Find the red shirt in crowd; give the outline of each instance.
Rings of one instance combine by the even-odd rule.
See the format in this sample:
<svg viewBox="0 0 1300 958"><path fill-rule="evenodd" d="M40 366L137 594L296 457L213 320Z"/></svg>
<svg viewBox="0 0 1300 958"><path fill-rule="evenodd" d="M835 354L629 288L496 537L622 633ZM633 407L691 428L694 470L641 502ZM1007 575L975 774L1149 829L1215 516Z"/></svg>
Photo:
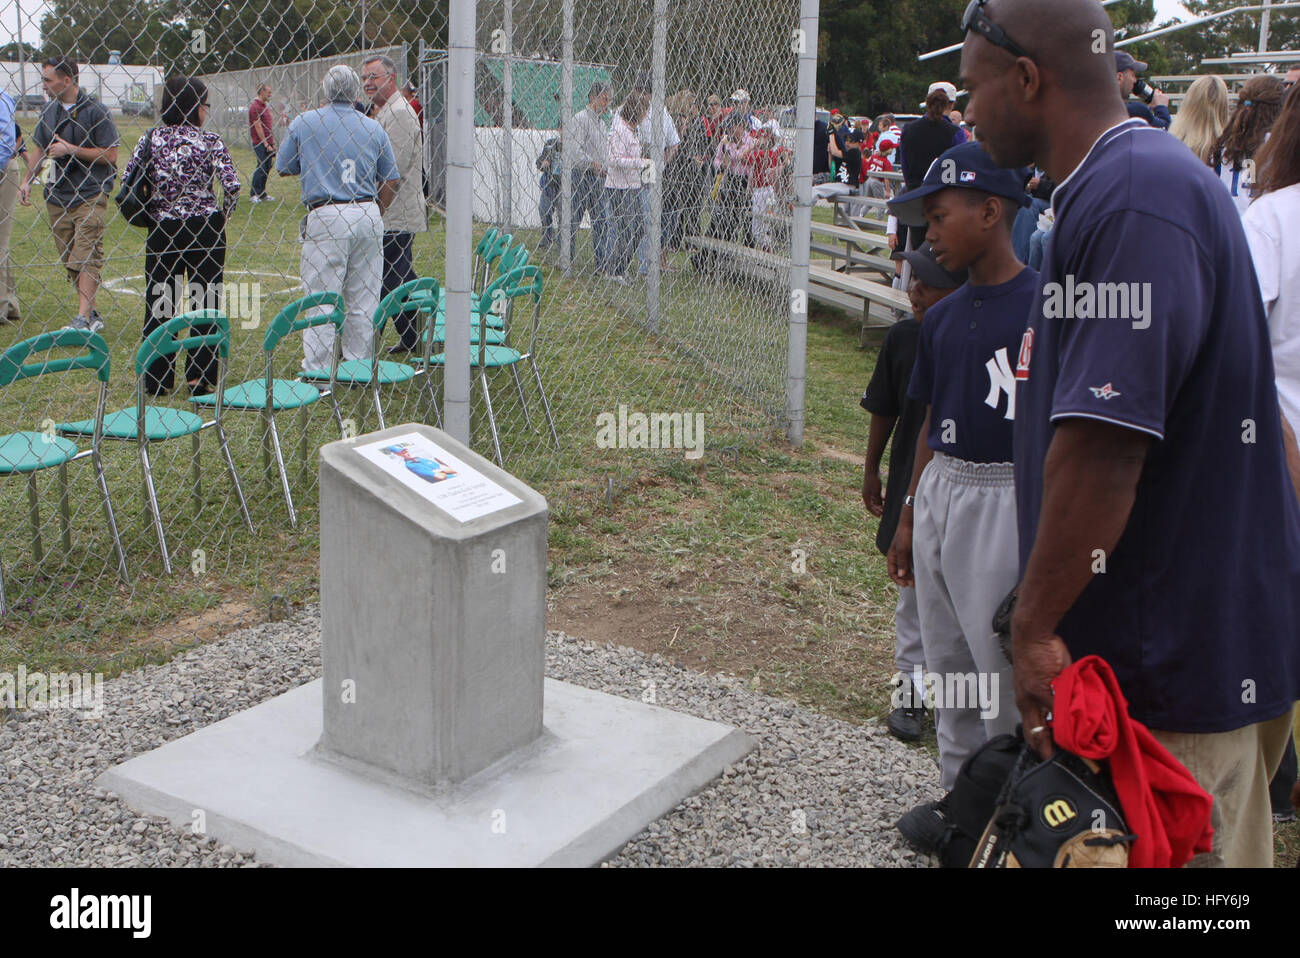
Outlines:
<svg viewBox="0 0 1300 958"><path fill-rule="evenodd" d="M788 151L784 148L774 149L754 149L748 153L749 178L751 186L758 187L769 187L777 184L781 170L783 158Z"/></svg>
<svg viewBox="0 0 1300 958"><path fill-rule="evenodd" d="M893 166L887 157L881 154L874 154L867 159L864 163L864 173L885 172L893 172Z"/></svg>
<svg viewBox="0 0 1300 958"><path fill-rule="evenodd" d="M249 118L251 139L254 145L265 144L268 148L274 146L274 138L272 133L273 117L269 105L256 96L249 107Z"/></svg>

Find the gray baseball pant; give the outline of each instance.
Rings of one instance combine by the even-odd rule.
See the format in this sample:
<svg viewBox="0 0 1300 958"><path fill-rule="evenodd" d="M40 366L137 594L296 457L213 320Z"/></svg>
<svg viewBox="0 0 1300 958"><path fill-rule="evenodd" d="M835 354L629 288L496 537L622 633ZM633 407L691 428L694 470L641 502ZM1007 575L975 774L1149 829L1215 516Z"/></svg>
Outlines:
<svg viewBox="0 0 1300 958"><path fill-rule="evenodd" d="M927 681L935 677L935 715L942 788L951 790L963 761L994 735L1014 731L1019 719L1012 686L1011 667L990 624L995 610L1020 577L1013 470L1010 463L986 464L969 462L936 452L919 480L914 513L913 562Z"/></svg>

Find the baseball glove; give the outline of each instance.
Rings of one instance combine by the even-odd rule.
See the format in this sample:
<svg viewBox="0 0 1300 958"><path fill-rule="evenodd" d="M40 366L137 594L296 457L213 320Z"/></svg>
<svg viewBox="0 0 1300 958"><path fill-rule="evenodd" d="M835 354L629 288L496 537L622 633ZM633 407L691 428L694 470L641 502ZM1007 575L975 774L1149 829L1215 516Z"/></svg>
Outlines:
<svg viewBox="0 0 1300 958"><path fill-rule="evenodd" d="M1051 759L1041 762L1031 748L1025 746L998 802L998 806L975 850L969 867L980 868L1054 867L1059 868L1103 867L1128 867L1129 844L1137 837L1129 833L1108 778L1095 763L1058 749Z"/></svg>

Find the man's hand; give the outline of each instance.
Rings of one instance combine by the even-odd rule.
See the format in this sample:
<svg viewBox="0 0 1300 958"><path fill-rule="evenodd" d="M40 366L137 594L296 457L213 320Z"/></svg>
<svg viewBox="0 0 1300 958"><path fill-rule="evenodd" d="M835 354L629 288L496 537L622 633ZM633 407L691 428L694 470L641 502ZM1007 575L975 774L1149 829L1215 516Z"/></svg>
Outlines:
<svg viewBox="0 0 1300 958"><path fill-rule="evenodd" d="M878 518L883 515L883 505L882 483L879 471L864 467L864 475L862 489L863 501L869 513Z"/></svg>
<svg viewBox="0 0 1300 958"><path fill-rule="evenodd" d="M1053 692L1050 683L1072 662L1071 657L1062 639L1056 635L1030 635L1022 622L1013 615L1012 624L1012 672L1017 706L1020 711L1025 739L1044 760L1051 757L1053 746L1047 717L1053 711Z"/></svg>
<svg viewBox="0 0 1300 958"><path fill-rule="evenodd" d="M20 204L24 206L31 206L29 199L31 187L31 182L25 181L19 186L18 196Z"/></svg>
<svg viewBox="0 0 1300 958"><path fill-rule="evenodd" d="M889 233L887 237L888 246L891 251L896 251L898 244L898 238L897 234Z"/></svg>
<svg viewBox="0 0 1300 958"><path fill-rule="evenodd" d="M1028 192L1032 192L1037 189L1041 181L1041 176L1032 176L1025 187Z"/></svg>
<svg viewBox="0 0 1300 958"><path fill-rule="evenodd" d="M56 135L45 152L51 157L57 158L74 154L76 149L73 145L61 137Z"/></svg>
<svg viewBox="0 0 1300 958"><path fill-rule="evenodd" d="M889 575L896 584L906 587L915 586L914 572L912 565L912 523L911 510L905 506L887 556Z"/></svg>
<svg viewBox="0 0 1300 958"><path fill-rule="evenodd" d="M1152 108L1160 106L1168 107L1170 101L1168 94L1158 89L1154 93L1151 103Z"/></svg>

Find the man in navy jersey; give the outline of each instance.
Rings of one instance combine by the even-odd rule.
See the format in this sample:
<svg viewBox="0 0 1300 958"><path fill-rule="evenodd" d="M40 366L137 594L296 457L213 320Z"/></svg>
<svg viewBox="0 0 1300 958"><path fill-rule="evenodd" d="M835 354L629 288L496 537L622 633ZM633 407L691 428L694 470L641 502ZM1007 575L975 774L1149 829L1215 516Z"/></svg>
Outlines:
<svg viewBox="0 0 1300 958"><path fill-rule="evenodd" d="M1012 249L1011 227L1025 199L1020 172L999 168L979 144L967 143L947 150L935 160L920 186L890 202L891 211L906 225L924 228L937 262L947 270L969 270L969 281L929 310L921 332L908 397L929 406L917 447L910 488L889 553L890 575L899 586L915 585L927 685L933 689L942 787L951 791L962 763L992 736L1013 731L1018 720L1010 668L991 623L996 608L1018 579L1014 479L1011 462L1015 399L1014 360L1037 289L1037 274L1017 260ZM901 834L925 852L936 852L949 822L946 800L916 807L897 822Z"/></svg>
<svg viewBox="0 0 1300 958"><path fill-rule="evenodd" d="M1057 182L1053 236L1043 263L1040 293L1017 359L1016 482L1022 579L1012 625L1016 694L1027 737L1045 754L1051 747L1052 679L1075 658L1096 653L1112 666L1134 719L1143 722L1214 798L1214 851L1195 863L1267 867L1273 858L1268 783L1281 758L1300 685L1300 511L1291 479L1275 387L1268 330L1246 240L1232 202L1209 169L1172 138L1129 116L1115 89L1113 35L1107 14L1095 0L976 0L966 12L961 81L971 93L966 116L980 128L991 156L1003 165L1036 164Z"/></svg>

